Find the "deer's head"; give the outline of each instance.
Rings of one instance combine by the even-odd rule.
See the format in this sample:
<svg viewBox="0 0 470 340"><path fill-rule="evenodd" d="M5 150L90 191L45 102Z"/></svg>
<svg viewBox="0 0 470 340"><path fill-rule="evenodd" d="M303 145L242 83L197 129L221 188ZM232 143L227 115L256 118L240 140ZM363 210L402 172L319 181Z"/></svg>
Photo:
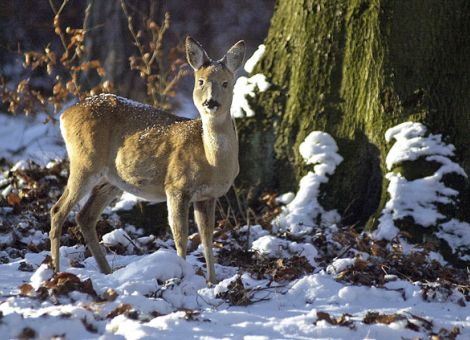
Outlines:
<svg viewBox="0 0 470 340"><path fill-rule="evenodd" d="M195 84L193 94L193 100L202 118L214 118L216 121L219 117L223 119L227 114L230 115L230 110L233 94L233 89L235 81L235 74L237 70L243 62L245 51L245 45L244 41L240 41L231 47L222 59L215 61L209 58L206 52L198 42L188 36L186 39L186 54L188 62L194 70L195 74Z"/></svg>

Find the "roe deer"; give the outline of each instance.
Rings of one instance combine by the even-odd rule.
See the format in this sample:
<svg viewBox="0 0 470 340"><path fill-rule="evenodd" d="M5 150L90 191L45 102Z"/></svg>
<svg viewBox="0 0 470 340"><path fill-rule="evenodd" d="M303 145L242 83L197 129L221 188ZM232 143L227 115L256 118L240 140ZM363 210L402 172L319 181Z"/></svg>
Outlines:
<svg viewBox="0 0 470 340"><path fill-rule="evenodd" d="M53 265L56 272L60 270L59 257L60 238L63 223L70 211L86 194L92 193L75 219L102 273L110 273L111 269L100 247L96 232L96 223L103 209L118 195L126 191L153 202L167 201L169 221L178 255L185 258L187 249L188 231L188 212L190 203L194 203L195 217L201 237L207 268L207 281L215 283L214 261L212 248L215 208L215 200L228 191L239 171L238 156L238 140L235 126L230 114L236 70L242 65L246 45L241 41L232 46L221 60L215 61L211 60L200 44L190 37L186 37L186 56L188 62L194 70L195 78L193 99L202 119L189 120L177 117L148 105L141 104L118 96L107 94L90 97L63 112L61 119L61 128L70 162L70 174L63 194L51 210L51 227L50 236Z"/></svg>

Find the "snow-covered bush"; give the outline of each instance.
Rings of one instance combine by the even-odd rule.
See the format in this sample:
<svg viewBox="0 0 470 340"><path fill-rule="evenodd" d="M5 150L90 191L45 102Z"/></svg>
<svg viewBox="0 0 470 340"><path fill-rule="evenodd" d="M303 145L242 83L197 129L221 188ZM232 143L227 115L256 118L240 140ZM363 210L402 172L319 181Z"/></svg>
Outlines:
<svg viewBox="0 0 470 340"><path fill-rule="evenodd" d="M388 142L395 141L386 158L386 166L389 171L386 175L389 185L387 190L389 197L379 219L377 230L373 234L373 238L391 240L399 234L399 226L410 225L415 225L432 230L436 229L434 235L443 240L451 247L452 252L461 256L470 250L470 224L460 221L445 213L445 207L455 207L458 202L458 191L454 184L452 188L449 183L449 178L467 178L466 172L453 159L455 147L451 144L447 144L442 138L442 134L430 134L422 123L406 122L387 130L385 137Z"/></svg>
<svg viewBox="0 0 470 340"><path fill-rule="evenodd" d="M338 148L334 139L328 133L316 131L310 133L300 146L299 150L306 163L314 165L313 171L310 171L300 180L299 189L292 201L284 207L282 212L273 223L273 231L287 231L296 235L303 235L311 232L314 226L320 225L329 226L338 222L340 217L336 210L327 211L319 204L320 188L321 184L326 184L338 165L342 162L343 158L338 153Z"/></svg>

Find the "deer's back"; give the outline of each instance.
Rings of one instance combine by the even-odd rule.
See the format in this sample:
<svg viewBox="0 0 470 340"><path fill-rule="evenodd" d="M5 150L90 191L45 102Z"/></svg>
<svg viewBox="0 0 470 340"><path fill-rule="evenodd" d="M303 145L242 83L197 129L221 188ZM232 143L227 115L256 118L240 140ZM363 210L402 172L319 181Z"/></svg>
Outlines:
<svg viewBox="0 0 470 340"><path fill-rule="evenodd" d="M204 173L201 168L205 166L196 155L203 155L201 120L189 120L158 110L151 106L134 102L124 98L112 95L101 95L88 98L65 111L61 118L62 132L72 166L103 174L114 184L125 190L152 200L156 197L149 197L144 192L163 193L166 185L185 187L192 176L188 172Z"/></svg>
<svg viewBox="0 0 470 340"><path fill-rule="evenodd" d="M107 94L90 97L66 110L61 117L61 127L63 136L66 143L70 158L74 158L75 154L82 156L97 154L102 158L104 152L108 153L122 144L127 137L140 132L145 133L146 130L159 129L163 132L173 124L187 120L159 110L149 105L138 103L118 96Z"/></svg>

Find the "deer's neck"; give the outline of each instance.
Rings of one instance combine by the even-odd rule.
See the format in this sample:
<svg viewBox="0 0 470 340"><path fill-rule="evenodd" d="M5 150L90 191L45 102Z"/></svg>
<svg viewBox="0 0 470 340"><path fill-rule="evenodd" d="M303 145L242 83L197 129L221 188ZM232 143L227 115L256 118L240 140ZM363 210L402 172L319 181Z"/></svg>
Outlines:
<svg viewBox="0 0 470 340"><path fill-rule="evenodd" d="M202 118L203 136L203 140L205 155L209 164L214 167L222 167L231 166L234 162L238 160L238 141L235 126L230 114L226 114L224 120L218 120L211 118Z"/></svg>

